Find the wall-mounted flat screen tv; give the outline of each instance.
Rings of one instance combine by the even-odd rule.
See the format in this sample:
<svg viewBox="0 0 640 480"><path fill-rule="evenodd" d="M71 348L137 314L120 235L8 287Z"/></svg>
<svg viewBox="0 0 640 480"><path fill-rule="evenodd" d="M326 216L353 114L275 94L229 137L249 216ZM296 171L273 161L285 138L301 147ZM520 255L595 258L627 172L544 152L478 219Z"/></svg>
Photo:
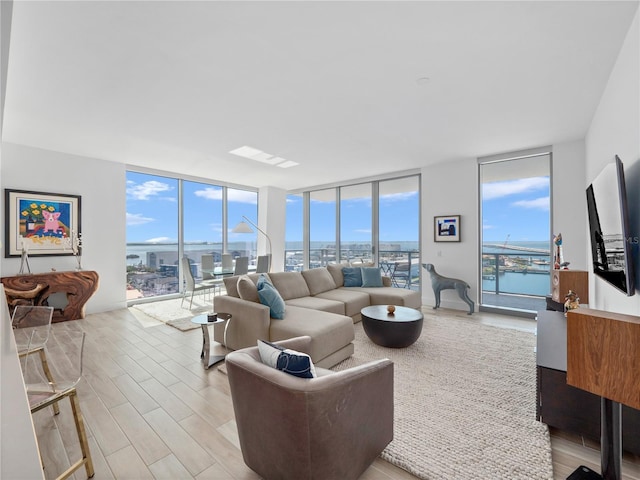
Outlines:
<svg viewBox="0 0 640 480"><path fill-rule="evenodd" d="M633 263L631 249L628 208L623 163L617 155L614 162L607 165L586 190L589 222L593 270L595 274L629 296L633 296L635 292Z"/></svg>

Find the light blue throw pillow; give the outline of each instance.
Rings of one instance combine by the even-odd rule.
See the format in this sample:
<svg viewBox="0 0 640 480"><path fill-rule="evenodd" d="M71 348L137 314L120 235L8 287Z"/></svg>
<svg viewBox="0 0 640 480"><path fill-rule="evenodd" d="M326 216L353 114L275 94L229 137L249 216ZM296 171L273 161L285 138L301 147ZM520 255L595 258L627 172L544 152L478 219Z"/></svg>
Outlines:
<svg viewBox="0 0 640 480"><path fill-rule="evenodd" d="M285 312L285 303L281 296L275 287L269 282L265 276L261 276L258 280L256 284L258 296L261 304L265 305L270 307L270 317L276 319L283 319Z"/></svg>
<svg viewBox="0 0 640 480"><path fill-rule="evenodd" d="M382 277L380 268L372 267L361 267L362 283L362 287L382 287L383 285Z"/></svg>
<svg viewBox="0 0 640 480"><path fill-rule="evenodd" d="M361 268L346 267L342 269L344 280L344 287L362 287L362 277Z"/></svg>

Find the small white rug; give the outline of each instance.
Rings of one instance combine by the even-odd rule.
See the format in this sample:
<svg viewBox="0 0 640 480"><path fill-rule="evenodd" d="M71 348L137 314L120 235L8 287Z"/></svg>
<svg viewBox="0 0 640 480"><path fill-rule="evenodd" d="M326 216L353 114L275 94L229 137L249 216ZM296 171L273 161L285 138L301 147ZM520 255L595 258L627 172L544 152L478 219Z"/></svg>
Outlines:
<svg viewBox="0 0 640 480"><path fill-rule="evenodd" d="M423 331L416 344L404 349L391 349L375 345L366 336L360 323L356 325L355 355L333 368L338 370L361 364L371 359L388 358L394 362L395 401L394 438L381 457L423 479L438 480L517 480L547 480L553 478L550 438L547 426L535 419L536 384L535 337L532 333L477 324L473 319L441 318L426 312Z"/></svg>
<svg viewBox="0 0 640 480"><path fill-rule="evenodd" d="M191 310L188 297L183 304L181 298L132 305L131 309L139 311L150 317L167 324L182 331L186 331L199 328L199 325L194 324L190 321L194 316L205 313L210 313L213 309L211 300L207 295L206 300L202 295L194 296Z"/></svg>

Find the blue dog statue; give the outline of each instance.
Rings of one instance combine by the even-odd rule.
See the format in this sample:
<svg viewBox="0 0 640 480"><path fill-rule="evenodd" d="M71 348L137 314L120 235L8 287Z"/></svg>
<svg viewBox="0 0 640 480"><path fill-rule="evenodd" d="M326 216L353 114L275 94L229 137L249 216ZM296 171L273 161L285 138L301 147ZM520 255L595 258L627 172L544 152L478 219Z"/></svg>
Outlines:
<svg viewBox="0 0 640 480"><path fill-rule="evenodd" d="M468 304L470 309L467 315L471 315L474 311L474 302L469 297L467 291L470 287L469 284L461 280L452 278L445 277L437 273L433 264L421 264L430 273L433 292L434 290L436 305L432 308L437 309L440 305L440 291L447 289L455 289L457 292L460 298Z"/></svg>

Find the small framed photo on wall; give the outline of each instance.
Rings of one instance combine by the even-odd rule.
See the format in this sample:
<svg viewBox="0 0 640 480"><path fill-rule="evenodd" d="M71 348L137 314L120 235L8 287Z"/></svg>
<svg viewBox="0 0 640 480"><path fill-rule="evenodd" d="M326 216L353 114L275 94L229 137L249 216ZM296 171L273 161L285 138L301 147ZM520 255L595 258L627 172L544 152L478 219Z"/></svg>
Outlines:
<svg viewBox="0 0 640 480"><path fill-rule="evenodd" d="M460 215L450 215L448 216L438 216L434 217L434 242L460 242Z"/></svg>

